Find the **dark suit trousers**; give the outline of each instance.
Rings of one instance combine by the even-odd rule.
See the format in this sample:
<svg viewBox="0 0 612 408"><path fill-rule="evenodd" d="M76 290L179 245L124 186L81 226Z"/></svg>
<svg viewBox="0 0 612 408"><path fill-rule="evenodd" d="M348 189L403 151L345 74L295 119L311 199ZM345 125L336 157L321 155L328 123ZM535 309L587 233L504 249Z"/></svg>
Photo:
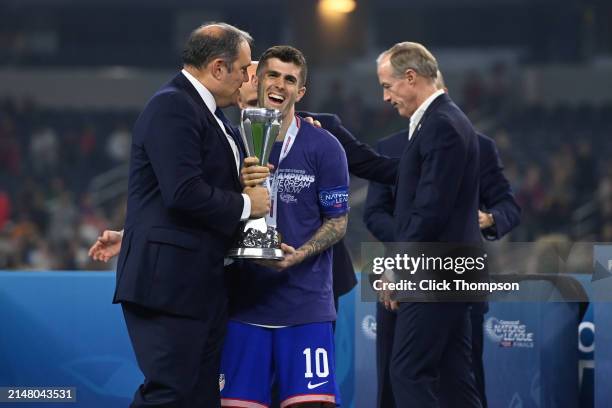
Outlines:
<svg viewBox="0 0 612 408"><path fill-rule="evenodd" d="M396 319L396 312L388 311L381 303L377 303L377 334L376 341L377 363L377 408L396 408L390 380L389 369L394 338ZM481 402L483 408L487 408L483 362L483 323L484 317L482 308L471 308L470 316L472 329L472 364L475 378L476 386Z"/></svg>
<svg viewBox="0 0 612 408"><path fill-rule="evenodd" d="M454 303L401 303L397 312L393 344L389 369L391 386L397 407L413 406L421 408L482 408L475 383L471 362L471 327L469 317L469 306L465 303Z"/></svg>
<svg viewBox="0 0 612 408"><path fill-rule="evenodd" d="M391 355L394 339L396 316L395 312L387 310L381 302L377 302L376 318L377 322L376 327L376 352L377 374L377 408L395 408L395 404L390 380L389 367L391 359Z"/></svg>
<svg viewBox="0 0 612 408"><path fill-rule="evenodd" d="M476 386L481 402L483 408L487 408L488 406L486 397L485 378L483 360L483 333L484 311L478 308L471 308L470 317L471 315L472 335L472 361L475 378Z"/></svg>
<svg viewBox="0 0 612 408"><path fill-rule="evenodd" d="M225 307L221 307L207 319L202 320L166 314L129 303L123 303L122 307L126 323L138 364L146 378L135 393L131 408L211 408L220 407L219 379L221 351L226 328L227 319Z"/></svg>

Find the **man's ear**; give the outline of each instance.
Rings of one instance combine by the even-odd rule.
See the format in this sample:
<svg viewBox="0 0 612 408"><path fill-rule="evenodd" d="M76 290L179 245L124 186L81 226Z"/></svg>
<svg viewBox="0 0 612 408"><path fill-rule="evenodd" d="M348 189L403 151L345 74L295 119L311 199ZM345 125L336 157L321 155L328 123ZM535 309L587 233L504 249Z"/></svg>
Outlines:
<svg viewBox="0 0 612 408"><path fill-rule="evenodd" d="M405 71L404 78L407 79L410 84L414 84L414 83L416 79L416 73L412 68L411 70L410 68Z"/></svg>
<svg viewBox="0 0 612 408"><path fill-rule="evenodd" d="M303 86L298 91L296 99L296 102L298 102L302 99L306 92L306 88L307 87Z"/></svg>
<svg viewBox="0 0 612 408"><path fill-rule="evenodd" d="M211 74L215 79L220 80L222 79L223 72L227 72L227 67L226 63L223 59L219 58L218 58L214 60L209 64Z"/></svg>

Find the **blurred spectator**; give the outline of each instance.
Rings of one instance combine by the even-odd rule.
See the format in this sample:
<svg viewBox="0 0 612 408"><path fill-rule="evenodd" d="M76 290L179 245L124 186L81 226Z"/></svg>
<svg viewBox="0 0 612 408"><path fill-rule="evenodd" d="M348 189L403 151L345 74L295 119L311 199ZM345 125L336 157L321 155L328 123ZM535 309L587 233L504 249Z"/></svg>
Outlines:
<svg viewBox="0 0 612 408"><path fill-rule="evenodd" d="M48 203L48 210L50 218L49 233L49 238L55 242L69 242L75 239L76 231L76 225L78 218L78 212L73 200L73 194L65 189L63 180L57 178L52 181L53 189L52 196Z"/></svg>
<svg viewBox="0 0 612 408"><path fill-rule="evenodd" d="M559 220L567 220L571 219L572 206L575 198L573 178L575 171L575 163L573 154L567 145L559 151L552 155L549 161L549 173L551 176L551 183L547 184L545 203L540 215L541 221L541 228L549 233L552 232L560 232L569 233L570 226L569 223L560 223Z"/></svg>
<svg viewBox="0 0 612 408"><path fill-rule="evenodd" d="M468 114L476 110L482 106L485 95L485 84L479 72L474 69L467 74L467 78L464 84L462 92L463 102L462 106Z"/></svg>
<svg viewBox="0 0 612 408"><path fill-rule="evenodd" d="M329 87L327 91L327 96L321 104L320 109L321 112L325 112L337 114L344 119L345 107L348 102L346 97L343 83L340 79L334 78L330 83Z"/></svg>
<svg viewBox="0 0 612 408"><path fill-rule="evenodd" d="M0 104L0 269L108 269L108 265L91 262L87 257L87 249L103 229L121 229L124 219L126 198L119 179L111 187L99 185L90 191L95 176L104 181L106 172L128 160L131 140L128 125L137 117L135 112L50 111L26 101L2 100ZM605 132L585 133L581 127L560 125L568 117L580 117L572 106L550 108L542 106L514 109L507 102L509 81L506 66L494 67L486 84L476 74L464 84L464 102L478 112L482 130L495 139L509 179L523 208L522 222L509 239L532 241L552 232L567 235L572 232L573 214L579 207L592 204L594 221L587 234L573 239L594 235L612 243L612 165L606 161L606 145ZM365 107L357 93L347 98L341 80L335 80L330 86L328 95L316 110L338 113L349 128L363 141L374 144L381 135L389 134L406 127L408 122L398 119L392 108L385 105L377 109ZM369 232L358 222L350 222L348 238L357 256L359 243L370 239ZM352 193L353 220L357 220L365 184L360 180L353 180ZM612 115L601 114L599 127L612 130ZM487 115L489 102L498 100L500 112ZM586 111L598 111L604 108L582 108Z"/></svg>
<svg viewBox="0 0 612 408"><path fill-rule="evenodd" d="M10 199L7 192L0 190L0 232L4 229L9 219L11 214L11 210Z"/></svg>
<svg viewBox="0 0 612 408"><path fill-rule="evenodd" d="M356 134L361 134L364 129L364 107L363 100L361 96L358 92L354 92L349 98L344 106L344 109L341 117L347 128Z"/></svg>
<svg viewBox="0 0 612 408"><path fill-rule="evenodd" d="M15 126L13 121L10 117L2 115L0 111L0 171L5 171L15 177L19 175L21 167L21 151L17 136L15 133Z"/></svg>
<svg viewBox="0 0 612 408"><path fill-rule="evenodd" d="M542 171L538 164L531 164L528 168L523 182L517 194L517 200L523 211L521 225L529 225L533 228L539 228L539 218L545 206L545 199L546 197L544 187L541 178ZM531 239L534 237L530 236L527 238Z"/></svg>
<svg viewBox="0 0 612 408"><path fill-rule="evenodd" d="M503 62L497 62L492 66L490 76L488 83L486 109L492 114L498 113L510 103L510 79L507 65Z"/></svg>
<svg viewBox="0 0 612 408"><path fill-rule="evenodd" d="M86 193L82 195L80 209L79 211L81 216L77 232L79 241L87 243L94 242L102 231L108 228L108 221L104 215L102 209L95 206L91 194ZM121 222L117 225L121 225Z"/></svg>
<svg viewBox="0 0 612 408"><path fill-rule="evenodd" d="M601 231L601 241L605 242L612 243L612 221L609 221L604 224L603 225Z"/></svg>
<svg viewBox="0 0 612 408"><path fill-rule="evenodd" d="M577 141L577 148L574 183L574 189L576 194L577 200L576 204L580 205L586 201L591 200L597 187L597 163L593 154L593 150L591 141L587 139Z"/></svg>
<svg viewBox="0 0 612 408"><path fill-rule="evenodd" d="M49 243L42 239L37 241L35 246L31 250L29 254L28 263L29 268L37 270L49 270L53 269L56 265L54 262L52 252Z"/></svg>
<svg viewBox="0 0 612 408"><path fill-rule="evenodd" d="M87 190L93 177L113 168L118 162L125 161L129 152L130 135L125 125L114 125L131 121L125 112L98 115L90 112L52 111L42 109L27 101L2 100L0 104L0 269L51 269L108 268L103 265L92 265L87 256L87 249L102 229L110 227L120 227L123 222L124 195L122 190L106 199L103 204L96 204ZM102 129L113 129L106 140L97 140ZM109 215L115 218L115 225L109 221ZM108 151L97 151L100 146L106 147ZM84 117L97 119L83 122Z"/></svg>
<svg viewBox="0 0 612 408"><path fill-rule="evenodd" d="M126 124L119 124L109 136L106 147L106 151L110 159L117 163L123 163L128 161L130 152L131 135Z"/></svg>
<svg viewBox="0 0 612 408"><path fill-rule="evenodd" d="M30 163L37 175L42 176L47 176L55 174L57 169L58 155L58 142L56 132L50 127L46 126L37 129L31 137L29 149L30 153Z"/></svg>
<svg viewBox="0 0 612 408"><path fill-rule="evenodd" d="M558 273L565 272L563 263L561 262L562 254L569 253L572 243L568 236L564 234L545 234L538 238L534 244L527 260L527 274L549 274L553 275Z"/></svg>
<svg viewBox="0 0 612 408"><path fill-rule="evenodd" d="M82 158L86 160L92 155L96 147L97 140L95 132L93 125L87 125L82 131L79 142L80 152Z"/></svg>

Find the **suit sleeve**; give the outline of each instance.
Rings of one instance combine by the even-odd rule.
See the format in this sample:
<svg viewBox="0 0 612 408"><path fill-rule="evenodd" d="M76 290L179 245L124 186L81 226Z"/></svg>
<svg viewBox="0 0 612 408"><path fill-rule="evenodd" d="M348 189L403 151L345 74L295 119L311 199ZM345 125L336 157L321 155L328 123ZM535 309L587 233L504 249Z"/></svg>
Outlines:
<svg viewBox="0 0 612 408"><path fill-rule="evenodd" d="M346 153L349 171L352 174L365 179L378 182L384 184L394 184L396 178L399 159L390 158L379 154L367 144L361 142L344 127L337 115L324 113L316 114L308 112L300 112L300 116L310 116L321 122L322 127L334 135L343 147Z"/></svg>
<svg viewBox="0 0 612 408"><path fill-rule="evenodd" d="M363 219L366 226L373 236L382 242L394 242L394 224L393 219L394 203L394 199L392 191L393 187L375 182L370 182L368 186L368 191L364 211ZM380 144L377 149L380 151Z"/></svg>
<svg viewBox="0 0 612 408"><path fill-rule="evenodd" d="M488 240L495 240L500 239L514 228L520 223L520 216L521 210L515 199L511 186L509 182L503 173L503 166L494 142L493 140L479 136L480 146L480 202L483 207L494 216L495 225L482 231L484 237Z"/></svg>
<svg viewBox="0 0 612 408"><path fill-rule="evenodd" d="M400 217L395 226L395 236L397 242L432 242L436 240L450 216L455 203L459 199L458 192L467 162L474 159L468 152L468 140L454 129L448 121L439 117L432 126L431 133L421 135L422 141L420 148L422 152L423 161L421 165L421 174L412 206L407 210L411 212L405 217ZM405 203L396 202L396 206L401 206Z"/></svg>
<svg viewBox="0 0 612 408"><path fill-rule="evenodd" d="M149 158L158 182L164 204L168 209L185 213L199 220L205 225L228 236L233 234L238 225L243 207L243 199L240 193L223 190L208 184L203 177L201 164L202 160L201 152L202 143L206 143L206 131L202 129L192 105L178 94L168 94L158 97L156 109L147 125L145 132L144 147ZM231 172L233 163L227 162L227 167Z"/></svg>

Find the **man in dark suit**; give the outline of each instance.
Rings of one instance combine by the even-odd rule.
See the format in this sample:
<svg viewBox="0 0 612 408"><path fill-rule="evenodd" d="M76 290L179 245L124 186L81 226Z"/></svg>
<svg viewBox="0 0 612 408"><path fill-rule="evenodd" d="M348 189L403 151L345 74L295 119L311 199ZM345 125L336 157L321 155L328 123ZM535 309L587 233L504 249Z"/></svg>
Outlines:
<svg viewBox="0 0 612 408"><path fill-rule="evenodd" d="M480 153L479 226L484 237L488 240L500 239L519 224L521 210L516 201L510 184L503 172L503 166L494 141L485 135L478 133ZM394 311L388 310L378 302L377 307L377 366L378 382L377 403L379 408L395 408L389 376L389 366L393 342L396 316ZM393 215L395 204L394 190L392 186L379 183L370 182L364 212L364 222L371 233L382 242L394 242L394 230ZM483 408L487 407L482 356L483 348L483 317L487 310L486 303L472 304L470 316L472 331L472 363L477 387ZM382 139L377 144L378 153L391 157L400 157L408 141L408 130L406 129ZM436 88L446 90L441 72L437 72Z"/></svg>
<svg viewBox="0 0 612 408"><path fill-rule="evenodd" d="M121 303L136 358L145 378L135 395L131 407L196 407L207 408L220 406L219 391L219 361L226 320L226 298L224 282L224 255L230 247L241 220L265 215L269 209L269 197L266 188L248 188L242 193L238 175L241 153L239 140L218 109L235 103L239 87L246 79L246 69L250 63L250 35L224 23L211 23L196 29L191 35L183 52L184 69L150 99L135 124L132 141L126 222L118 263L114 303Z"/></svg>
<svg viewBox="0 0 612 408"><path fill-rule="evenodd" d="M487 219L493 214L493 225L484 222L480 223L481 230L486 239L492 240L499 239L520 223L520 208L516 202L510 184L503 173L503 168L493 140L482 134L478 134L480 153L480 184L479 199L481 207L480 213ZM389 377L389 366L394 336L396 312L385 309L382 303L377 303L377 340L378 408L395 408ZM392 186L373 182L369 186L364 215L364 220L370 232L381 242L393 242L394 225L393 216L395 204L394 190ZM484 391L484 375L482 365L483 335L483 316L486 311L485 304L472 305L470 316L472 327L472 361L477 386L483 407L487 406ZM377 149L380 154L391 156L400 156L408 140L408 130L404 130L378 141Z"/></svg>
<svg viewBox="0 0 612 408"><path fill-rule="evenodd" d="M408 141L401 158L395 190L394 227L393 240L397 242L446 242L478 245L481 241L478 223L479 152L477 136L469 120L442 90L436 89L437 63L432 54L420 44L406 42L397 44L381 54L377 61L377 72L384 99L395 107L400 115L410 119ZM385 305L396 309L397 316L390 368L390 378L397 406L477 408L481 407L471 366L469 304L462 302L449 303L439 302L424 303L406 302L396 304L390 300L385 300Z"/></svg>

